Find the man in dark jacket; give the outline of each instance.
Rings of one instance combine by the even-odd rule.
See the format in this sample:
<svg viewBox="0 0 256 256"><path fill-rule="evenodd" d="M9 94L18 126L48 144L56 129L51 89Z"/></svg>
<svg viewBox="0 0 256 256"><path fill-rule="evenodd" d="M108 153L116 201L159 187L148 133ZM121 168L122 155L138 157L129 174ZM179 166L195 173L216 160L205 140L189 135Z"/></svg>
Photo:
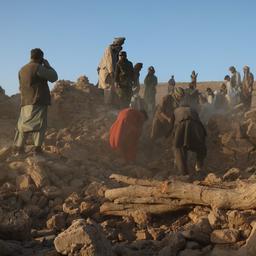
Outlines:
<svg viewBox="0 0 256 256"><path fill-rule="evenodd" d="M144 94L144 99L146 107L146 111L147 110L149 114L153 114L155 109L156 93L156 87L158 83L158 80L155 74L155 70L153 66L151 66L148 68L148 72L144 80L144 87L145 85Z"/></svg>
<svg viewBox="0 0 256 256"><path fill-rule="evenodd" d="M18 122L17 129L14 140L14 146L15 152L19 154L24 152L24 147L27 138L29 134L32 134L35 150L34 148L35 153L39 153L43 150L41 147L44 141L44 137L47 126L47 108L51 103L50 91L48 85L47 81L54 82L59 78L56 72L50 65L48 61L44 58L44 54L42 50L37 48L31 50L31 59L29 63L22 67L19 73L19 79L21 99L21 107L20 116Z"/></svg>
<svg viewBox="0 0 256 256"><path fill-rule="evenodd" d="M128 107L132 96L132 90L134 78L134 71L132 62L131 62L127 59L127 55L125 51L121 51L119 54L119 60L116 67L115 74L115 84L120 100L120 108L124 108Z"/></svg>
<svg viewBox="0 0 256 256"><path fill-rule="evenodd" d="M187 157L188 151L196 152L196 165L195 167L196 171L200 171L202 169L203 165L207 152L205 140L206 138L206 131L203 125L200 120L197 112L192 108L187 105L186 102L182 102L179 107L175 109L173 119L174 126L173 135L173 142L175 158L175 163L177 168L181 173L186 174L188 173L187 162Z"/></svg>

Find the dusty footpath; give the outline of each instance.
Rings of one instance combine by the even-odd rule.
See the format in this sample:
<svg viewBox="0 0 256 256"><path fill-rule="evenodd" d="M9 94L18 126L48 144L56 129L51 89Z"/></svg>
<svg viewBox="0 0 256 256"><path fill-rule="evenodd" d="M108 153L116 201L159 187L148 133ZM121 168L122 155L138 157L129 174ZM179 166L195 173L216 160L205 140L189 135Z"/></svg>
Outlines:
<svg viewBox="0 0 256 256"><path fill-rule="evenodd" d="M155 145L149 140L150 120L145 126L140 143L137 163L132 165L125 164L118 154L110 150L108 143L108 132L119 111L103 105L103 94L84 77L80 77L76 82L60 80L54 86L52 93L52 105L49 109L49 128L47 132L43 156L34 156L28 144L25 156L12 156L11 147L19 111L19 95L10 96L0 95L0 167L0 256L32 255L51 256L57 255L108 256L191 256L206 255L213 256L236 255L243 256L256 254L256 162L255 158L256 134L256 111L253 106L251 110L245 112L241 105L227 115L216 114L210 118L207 124L207 136L208 154L204 175L199 176L194 173L192 164L190 177L178 175L174 167L171 146L171 138L160 141ZM218 88L219 82L199 83L199 89L203 90L208 87ZM158 101L167 90L164 84L158 87Z"/></svg>

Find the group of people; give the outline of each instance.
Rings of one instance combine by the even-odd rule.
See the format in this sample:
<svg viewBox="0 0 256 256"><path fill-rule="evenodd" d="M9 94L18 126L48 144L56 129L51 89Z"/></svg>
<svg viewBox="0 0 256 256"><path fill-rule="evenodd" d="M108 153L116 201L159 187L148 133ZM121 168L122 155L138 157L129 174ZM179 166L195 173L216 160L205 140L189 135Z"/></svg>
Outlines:
<svg viewBox="0 0 256 256"><path fill-rule="evenodd" d="M220 89L215 91L207 87L206 93L200 93L197 87L197 79L198 73L192 71L189 86L185 89L177 86L173 75L168 82L168 94L161 99L160 103L156 106L156 87L158 83L154 67L150 66L144 81L144 100L140 95L140 72L143 67L143 63L132 64L127 58L126 52L121 49L126 38L119 37L106 49L98 68L99 80L98 85L104 92L104 100L106 104L113 104L117 103L120 111L110 130L109 142L112 149L120 151L126 162L135 162L138 143L143 130L143 123L152 117L152 124L149 138L154 143L161 138L172 137L172 141L176 167L181 174L188 174L187 157L189 151L196 152L196 159L195 170L201 171L207 153L205 124L204 111L213 107L222 111L226 108L230 109L243 102L245 108L250 108L254 79L249 67L244 67L244 76L242 81L240 74L233 66L229 68L231 75L225 77ZM31 50L30 61L19 70L19 79L21 98L21 108L14 141L14 152L19 155L24 153L24 148L28 135L32 134L35 153L41 153L47 126L47 109L51 102L50 91L47 82L55 82L58 78L57 73L45 58L42 49L36 48Z"/></svg>
<svg viewBox="0 0 256 256"><path fill-rule="evenodd" d="M175 165L179 173L184 175L188 174L188 151L194 152L196 156L195 170L201 173L207 153L206 139L207 133L205 127L211 115L218 113L221 114L230 113L235 106L242 103L245 110L250 108L254 80L253 76L248 66L243 67L244 76L242 81L238 71L233 66L229 68L231 75L224 78L224 81L219 90L214 91L210 88L206 88L206 92L200 92L197 88L197 81L198 73L192 70L191 81L186 89L177 87L173 75L168 82L168 94L164 96L154 110L150 134L149 136L153 143L162 138L167 138L171 136ZM134 161L136 157L137 146L142 130L143 123L148 119L137 111L133 108L128 108L121 111L110 131L110 143L113 149L119 149L127 162ZM136 115L143 116L143 118L135 118ZM116 133L117 126L120 131ZM113 142L119 141L118 145ZM131 135L136 133L136 136Z"/></svg>
<svg viewBox="0 0 256 256"><path fill-rule="evenodd" d="M144 82L145 88L143 101L140 95L140 72L143 67L143 63L137 63L134 65L128 60L126 51L122 51L122 47L125 41L125 37L119 37L114 39L113 43L106 48L97 69L99 78L98 81L98 87L104 90L104 100L106 104L117 105L121 109L131 106L135 107L145 108L149 113L153 112L155 107L156 87L158 83L157 77L155 75L155 70L153 66L149 66Z"/></svg>

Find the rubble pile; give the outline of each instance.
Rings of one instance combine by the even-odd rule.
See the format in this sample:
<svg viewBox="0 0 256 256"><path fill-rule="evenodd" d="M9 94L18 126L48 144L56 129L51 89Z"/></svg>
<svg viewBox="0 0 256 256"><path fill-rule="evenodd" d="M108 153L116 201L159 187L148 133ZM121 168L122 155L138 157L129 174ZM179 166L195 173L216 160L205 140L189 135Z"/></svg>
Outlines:
<svg viewBox="0 0 256 256"><path fill-rule="evenodd" d="M82 76L75 82L61 80L56 83L52 91L52 105L49 109L49 127L47 131L43 156L35 156L31 150L31 146L27 146L25 155L16 157L12 155L10 146L13 136L17 114L1 117L0 123L5 119L5 133L0 139L0 145L6 145L0 149L0 249L1 255L40 255L44 256L65 255L114 255L153 255L231 255L255 255L255 201L253 195L256 178L256 168L252 157L240 166L233 154L229 155L222 151L224 147L230 149L230 144L225 144L225 134L230 132L231 125L236 128L232 138L246 139L254 147L253 136L248 131L251 123L256 121L250 111L244 115L242 125L230 122L222 116L214 116L208 125L208 140L209 156L207 160L206 178L200 181L196 178L190 180L186 177L178 177L172 163L173 159L170 146L171 138L162 141L154 148L147 136L151 124L146 125L144 135L139 146L138 163L131 165L126 165L116 152L112 152L108 145L108 132L119 111L103 104L103 92L88 82L88 77ZM17 110L18 101L17 97L8 99ZM232 149L241 147L237 144Z"/></svg>

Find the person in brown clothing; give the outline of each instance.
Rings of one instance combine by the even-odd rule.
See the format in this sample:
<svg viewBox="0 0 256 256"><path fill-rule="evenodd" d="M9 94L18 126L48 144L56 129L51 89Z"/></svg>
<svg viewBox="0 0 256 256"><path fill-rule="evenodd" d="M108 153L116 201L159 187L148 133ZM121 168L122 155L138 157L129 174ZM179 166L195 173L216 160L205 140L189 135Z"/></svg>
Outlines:
<svg viewBox="0 0 256 256"><path fill-rule="evenodd" d="M173 143L175 160L175 164L179 172L185 175L188 174L187 159L188 151L196 152L196 160L195 171L201 171L203 166L204 160L206 156L207 152L206 143L206 131L199 117L197 112L193 108L189 107L185 99L178 108L176 108L171 119L173 128Z"/></svg>
<svg viewBox="0 0 256 256"><path fill-rule="evenodd" d="M244 75L242 83L242 90L241 97L242 101L247 109L249 109L251 104L251 100L253 88L254 78L253 74L250 72L250 68L248 66L244 66L243 71L244 71Z"/></svg>
<svg viewBox="0 0 256 256"><path fill-rule="evenodd" d="M151 66L148 68L148 72L144 80L144 87L145 85L144 94L144 98L146 109L149 114L153 114L155 109L156 93L156 87L158 83L158 80L155 74L155 70L153 66Z"/></svg>
<svg viewBox="0 0 256 256"><path fill-rule="evenodd" d="M164 97L159 105L157 105L155 114L153 118L151 133L151 138L152 140L156 140L159 138L163 137L167 137L172 129L172 120L174 109L178 107L181 99L184 95L184 91L183 89L179 87L175 87L174 92L173 92L169 94Z"/></svg>
<svg viewBox="0 0 256 256"><path fill-rule="evenodd" d="M51 102L50 90L47 81L54 82L59 78L56 72L51 66L48 61L44 58L44 54L42 50L37 48L31 50L31 59L29 63L22 67L19 73L19 79L21 99L21 109L14 141L14 153L20 154L24 152L24 145L29 134L32 134L35 149L35 153L41 153L42 149L41 147L44 141L44 137L47 126L47 109Z"/></svg>

